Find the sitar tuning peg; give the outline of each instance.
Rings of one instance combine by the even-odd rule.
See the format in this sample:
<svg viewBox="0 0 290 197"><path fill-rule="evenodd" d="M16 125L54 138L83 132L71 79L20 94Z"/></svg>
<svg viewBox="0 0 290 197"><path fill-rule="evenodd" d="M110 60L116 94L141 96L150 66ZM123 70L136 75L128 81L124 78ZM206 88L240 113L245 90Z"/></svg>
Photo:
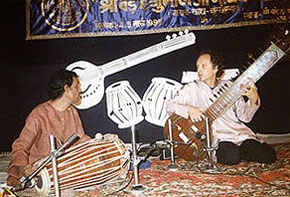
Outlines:
<svg viewBox="0 0 290 197"><path fill-rule="evenodd" d="M251 66L252 64L255 60L253 57L252 58L248 58L247 62L246 62L248 66Z"/></svg>
<svg viewBox="0 0 290 197"><path fill-rule="evenodd" d="M188 28L187 30L186 28L184 31L185 34L188 34L189 32Z"/></svg>
<svg viewBox="0 0 290 197"><path fill-rule="evenodd" d="M290 43L288 42L284 42L282 43L283 45L283 50L286 54L287 53L290 51Z"/></svg>
<svg viewBox="0 0 290 197"><path fill-rule="evenodd" d="M242 73L246 70L247 70L248 67L243 64L241 66L243 67L239 69L241 69L241 73Z"/></svg>
<svg viewBox="0 0 290 197"><path fill-rule="evenodd" d="M179 34L180 36L184 35L184 32L180 31Z"/></svg>
<svg viewBox="0 0 290 197"><path fill-rule="evenodd" d="M170 40L171 38L170 34L169 36L168 34L166 37L166 40Z"/></svg>
<svg viewBox="0 0 290 197"><path fill-rule="evenodd" d="M278 39L276 35L274 33L274 36L273 34L271 38L272 42L277 43L278 41Z"/></svg>
<svg viewBox="0 0 290 197"><path fill-rule="evenodd" d="M255 59L252 53L248 53L247 56L248 58L254 61L255 61Z"/></svg>
<svg viewBox="0 0 290 197"><path fill-rule="evenodd" d="M178 35L174 33L173 35L172 33L172 37L174 40L177 36Z"/></svg>
<svg viewBox="0 0 290 197"><path fill-rule="evenodd" d="M263 53L265 51L263 49L259 47L258 50Z"/></svg>
<svg viewBox="0 0 290 197"><path fill-rule="evenodd" d="M275 34L273 39L274 43L278 43L276 44L281 43L281 41L283 41L284 34L282 37L281 35L281 33L279 37L279 34L277 37Z"/></svg>

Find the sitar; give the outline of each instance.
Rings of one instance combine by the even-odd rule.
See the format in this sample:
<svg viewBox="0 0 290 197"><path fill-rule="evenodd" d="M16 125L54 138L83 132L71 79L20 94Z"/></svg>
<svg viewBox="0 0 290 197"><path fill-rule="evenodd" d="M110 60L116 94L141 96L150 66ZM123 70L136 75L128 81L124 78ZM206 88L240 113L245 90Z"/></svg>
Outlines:
<svg viewBox="0 0 290 197"><path fill-rule="evenodd" d="M275 44L272 42L270 46L253 62L249 68L244 72L232 83L225 83L225 86L221 88L220 94L216 96L217 98L208 108L203 114L204 115L200 120L193 122L190 120L174 114L169 117L172 126L170 128L167 120L164 130L165 139L169 139L169 128L172 129L173 139L175 146L174 150L176 155L180 156L186 160L191 161L202 159L206 154L204 150L206 134L206 118L211 126L213 121L222 116L242 95L244 90L240 87L244 85L257 82L268 70L274 66L276 62L282 58L289 50L289 43L284 41L290 38L287 30L284 36L286 39L281 40ZM209 138L212 139L212 132L209 133Z"/></svg>

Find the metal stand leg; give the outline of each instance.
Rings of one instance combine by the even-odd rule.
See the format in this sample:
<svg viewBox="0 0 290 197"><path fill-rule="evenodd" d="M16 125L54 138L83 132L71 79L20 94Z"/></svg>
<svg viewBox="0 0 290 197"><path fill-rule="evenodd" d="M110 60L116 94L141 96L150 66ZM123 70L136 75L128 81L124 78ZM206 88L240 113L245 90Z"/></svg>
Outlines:
<svg viewBox="0 0 290 197"><path fill-rule="evenodd" d="M60 197L60 193L58 181L57 163L56 156L55 151L56 153L55 144L55 140L53 135L51 135L49 136L50 144L50 148L52 159L52 163L53 175L54 185L55 195L56 197Z"/></svg>
<svg viewBox="0 0 290 197"><path fill-rule="evenodd" d="M210 128L211 130L209 123L208 118L207 116L205 120L206 126L206 140L207 144L205 150L206 148L207 154L208 164L205 170L206 172L210 173L217 172L215 171L219 168L216 167L212 161L212 151L216 150L214 149L216 148L211 146L210 135Z"/></svg>
<svg viewBox="0 0 290 197"><path fill-rule="evenodd" d="M137 156L136 143L135 130L134 126L135 125L131 126L132 140L132 150L133 164L134 180L135 181L133 186L133 190L138 191L143 191L145 188L141 185L139 183L138 165L140 161L139 157L138 159Z"/></svg>
<svg viewBox="0 0 290 197"><path fill-rule="evenodd" d="M173 136L172 132L172 128L171 119L168 119L169 136L170 152L171 164L168 165L167 168L172 171L174 171L178 170L179 166L175 163L174 146Z"/></svg>

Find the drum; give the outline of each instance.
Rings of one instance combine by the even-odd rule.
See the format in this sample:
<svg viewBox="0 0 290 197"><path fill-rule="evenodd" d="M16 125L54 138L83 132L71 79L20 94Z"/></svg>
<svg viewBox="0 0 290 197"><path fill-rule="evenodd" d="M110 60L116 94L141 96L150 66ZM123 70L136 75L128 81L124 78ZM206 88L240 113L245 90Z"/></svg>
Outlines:
<svg viewBox="0 0 290 197"><path fill-rule="evenodd" d="M142 107L141 99L130 85L128 81L121 81L111 84L106 90L107 113L109 118L116 123L117 123L119 128L126 128L137 124L141 122L144 118L142 115L143 108Z"/></svg>
<svg viewBox="0 0 290 197"><path fill-rule="evenodd" d="M156 125L164 127L166 121L169 117L169 116L166 111L166 105L168 100L173 98L180 89L182 86L181 84L173 80L165 78L159 77L155 77L157 78L153 78L151 83L145 92L143 98L142 98L144 110L146 114L145 119L149 122Z"/></svg>
<svg viewBox="0 0 290 197"><path fill-rule="evenodd" d="M63 155L57 158L57 166L59 186L61 191L68 189L80 189L95 185L108 184L116 181L116 179L122 179L127 173L129 169L129 153L124 144L116 135L106 134L103 139L94 139L69 148L65 151ZM53 170L50 162L40 173L37 182L35 186L37 191L44 196L48 195L54 191L53 176Z"/></svg>

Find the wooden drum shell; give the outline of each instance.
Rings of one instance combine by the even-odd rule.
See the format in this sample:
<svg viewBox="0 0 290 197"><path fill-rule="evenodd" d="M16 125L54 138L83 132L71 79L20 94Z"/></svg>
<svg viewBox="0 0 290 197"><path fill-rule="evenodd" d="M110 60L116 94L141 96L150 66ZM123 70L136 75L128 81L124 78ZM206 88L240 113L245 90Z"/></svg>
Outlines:
<svg viewBox="0 0 290 197"><path fill-rule="evenodd" d="M115 135L114 135L113 139L98 140L94 139L72 147L66 150L64 154L57 158L57 160L59 187L61 191L68 189L79 189L95 185L99 185L105 183L109 183L117 179L126 178L122 175L126 175L129 168L128 162L129 154L123 142ZM40 173L36 186L36 190L42 195L47 195L54 191L53 180L53 172L51 164L50 162Z"/></svg>

